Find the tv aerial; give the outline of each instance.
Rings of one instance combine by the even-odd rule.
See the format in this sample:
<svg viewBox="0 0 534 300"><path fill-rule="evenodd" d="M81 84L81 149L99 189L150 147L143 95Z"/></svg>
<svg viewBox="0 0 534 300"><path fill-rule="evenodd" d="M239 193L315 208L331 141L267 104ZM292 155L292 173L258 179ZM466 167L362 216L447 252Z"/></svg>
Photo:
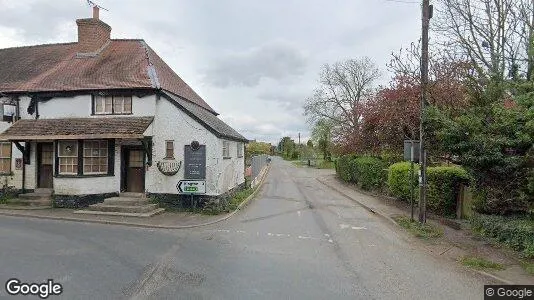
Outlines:
<svg viewBox="0 0 534 300"><path fill-rule="evenodd" d="M101 6L90 0L87 0L88 5L92 7L96 7L100 9L102 9L106 11L110 11L109 10Z"/></svg>

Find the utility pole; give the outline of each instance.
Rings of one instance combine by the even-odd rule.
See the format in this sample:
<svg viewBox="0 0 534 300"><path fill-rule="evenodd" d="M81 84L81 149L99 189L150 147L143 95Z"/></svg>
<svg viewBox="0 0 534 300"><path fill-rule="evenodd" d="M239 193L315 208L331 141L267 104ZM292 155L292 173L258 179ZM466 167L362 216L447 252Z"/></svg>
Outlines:
<svg viewBox="0 0 534 300"><path fill-rule="evenodd" d="M426 223L426 186L427 182L426 173L426 167L427 163L426 158L424 124L424 117L425 107L427 103L428 72L429 60L428 46L429 42L429 23L432 12L432 8L430 5L429 0L423 0L422 9L422 35L421 70L421 90L420 113L420 160L420 176L419 180L420 184L419 211L419 222L423 224Z"/></svg>

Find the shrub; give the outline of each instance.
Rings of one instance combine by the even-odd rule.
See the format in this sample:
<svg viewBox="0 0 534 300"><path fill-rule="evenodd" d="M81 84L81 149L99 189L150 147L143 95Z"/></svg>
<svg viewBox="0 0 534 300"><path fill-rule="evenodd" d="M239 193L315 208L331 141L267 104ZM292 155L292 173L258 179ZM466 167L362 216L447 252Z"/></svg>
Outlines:
<svg viewBox="0 0 534 300"><path fill-rule="evenodd" d="M410 200L411 186L414 190L414 199L418 199L417 185L418 187L418 175L419 165L414 163L414 175L410 185L410 178L411 166L410 162L400 162L392 165L388 168L387 184L390 194L402 200L408 201Z"/></svg>
<svg viewBox="0 0 534 300"><path fill-rule="evenodd" d="M382 187L384 181L386 177L386 174L384 170L385 164L379 159L375 157L365 156L361 156L363 157L358 157L353 160L351 165L353 169L352 170L353 177L361 188L365 190L377 189Z"/></svg>
<svg viewBox="0 0 534 300"><path fill-rule="evenodd" d="M336 171L340 178L345 181L348 182L352 181L352 176L350 170L350 164L351 160L355 157L352 155L346 155L339 157L336 161Z"/></svg>
<svg viewBox="0 0 534 300"><path fill-rule="evenodd" d="M457 201L456 200L459 189L461 183L467 184L469 181L468 173L462 168L458 166L440 166L436 167L427 167L427 208L437 214L445 216L450 216L455 214ZM388 170L388 177L387 181L389 190L392 195L402 200L409 201L410 197L410 162L402 162L391 165ZM417 202L419 198L418 181L418 177L419 165L414 164L414 177L412 183L414 190L414 200Z"/></svg>
<svg viewBox="0 0 534 300"><path fill-rule="evenodd" d="M439 215L448 216L455 215L456 210L457 198L456 200L460 188L460 184L468 184L469 178L467 171L458 166L440 166L436 167L431 167L427 168L427 208Z"/></svg>
<svg viewBox="0 0 534 300"><path fill-rule="evenodd" d="M470 219L473 230L474 230L483 236L490 238L511 248L517 251L521 251L526 258L534 258L534 217L526 215L506 216L500 216L476 214Z"/></svg>

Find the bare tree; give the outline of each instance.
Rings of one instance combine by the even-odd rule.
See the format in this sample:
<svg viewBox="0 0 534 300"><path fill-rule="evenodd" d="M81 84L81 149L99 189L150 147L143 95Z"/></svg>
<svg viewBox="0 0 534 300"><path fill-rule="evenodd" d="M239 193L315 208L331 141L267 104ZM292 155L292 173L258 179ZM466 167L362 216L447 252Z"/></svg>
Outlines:
<svg viewBox="0 0 534 300"><path fill-rule="evenodd" d="M304 106L305 114L310 124L314 124L318 121L322 119L328 120L335 128L335 132L357 136L361 120L363 103L374 94L374 83L380 76L380 71L368 56L358 59L351 59L335 63L332 65L324 65L320 74L320 86L315 90L313 95L307 99Z"/></svg>
<svg viewBox="0 0 534 300"><path fill-rule="evenodd" d="M532 61L530 53L532 37L532 5L531 0L438 0L438 7L434 22L435 42L440 45L450 55L456 57L460 56L462 60L468 60L475 70L479 79L487 79L492 78L497 80L520 75L527 77L529 66L528 61Z"/></svg>

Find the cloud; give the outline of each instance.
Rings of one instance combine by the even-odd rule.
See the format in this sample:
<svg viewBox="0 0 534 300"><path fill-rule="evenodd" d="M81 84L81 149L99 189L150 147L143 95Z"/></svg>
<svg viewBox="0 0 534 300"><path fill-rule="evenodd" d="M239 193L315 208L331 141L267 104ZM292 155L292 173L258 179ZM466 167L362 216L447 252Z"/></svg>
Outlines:
<svg viewBox="0 0 534 300"><path fill-rule="evenodd" d="M59 5L56 1L22 1L8 5L1 3L0 12L2 16L0 19L0 26L17 29L17 38L26 42L36 43L43 42L55 41L59 38L64 38L63 31L66 27L73 32L69 35L74 36L76 26L74 22L76 17L84 16L87 17L89 10L87 5L81 5L75 1L69 1L63 2Z"/></svg>
<svg viewBox="0 0 534 300"><path fill-rule="evenodd" d="M304 90L304 92L289 92L282 88L283 89L270 90L262 92L258 95L258 99L274 103L279 107L285 110L294 111L298 113L297 111L302 111L302 108L307 95L308 90Z"/></svg>
<svg viewBox="0 0 534 300"><path fill-rule="evenodd" d="M243 52L234 52L215 59L211 66L205 70L205 81L210 84L219 87L227 87L231 85L253 87L258 85L262 79L267 78L277 80L283 80L304 74L307 62L304 54L295 47L285 42L271 42Z"/></svg>

